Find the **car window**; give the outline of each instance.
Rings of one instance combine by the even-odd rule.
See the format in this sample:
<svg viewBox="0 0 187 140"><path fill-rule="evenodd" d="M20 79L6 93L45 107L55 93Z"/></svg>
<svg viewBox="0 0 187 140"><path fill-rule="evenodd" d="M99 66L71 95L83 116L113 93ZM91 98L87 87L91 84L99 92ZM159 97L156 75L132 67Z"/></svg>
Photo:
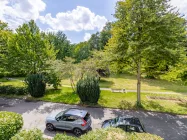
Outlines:
<svg viewBox="0 0 187 140"><path fill-rule="evenodd" d="M137 132L137 128L135 126L131 126L127 125L126 128L127 128L127 132Z"/></svg>
<svg viewBox="0 0 187 140"><path fill-rule="evenodd" d="M138 118L135 118L134 120L134 124L141 125L141 124Z"/></svg>
<svg viewBox="0 0 187 140"><path fill-rule="evenodd" d="M67 121L72 122L78 119L77 118L77 117L70 115L65 115L67 116L63 116L61 120L63 121Z"/></svg>

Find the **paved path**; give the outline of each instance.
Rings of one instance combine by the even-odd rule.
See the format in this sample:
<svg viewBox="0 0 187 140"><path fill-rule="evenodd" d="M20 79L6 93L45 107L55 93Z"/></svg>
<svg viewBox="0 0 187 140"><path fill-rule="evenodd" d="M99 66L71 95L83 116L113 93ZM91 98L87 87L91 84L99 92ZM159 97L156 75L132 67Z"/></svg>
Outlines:
<svg viewBox="0 0 187 140"><path fill-rule="evenodd" d="M170 92L163 91L163 92L149 91L145 90L141 90L142 93L147 93L160 94L184 94L184 93ZM104 90L111 91L111 88L101 88L99 89ZM126 90L126 92L137 92L137 90ZM64 87L70 87L72 86L66 85L61 85Z"/></svg>
<svg viewBox="0 0 187 140"><path fill-rule="evenodd" d="M187 116L174 116L166 114L158 113L147 112L137 111L124 111L116 109L89 108L79 107L80 108L88 110L92 116L92 122L93 120L92 128L94 129L99 128L101 127L101 123L106 119L112 118L119 115L130 115L135 116L140 118L144 124L146 129L148 133L156 134L162 137L166 140L187 140ZM49 113L54 112L62 111L68 108L73 107L77 107L77 106L45 102L25 102L24 100L18 99L8 99L0 98L0 111L11 111L16 112L22 114L24 120L24 124L23 128L26 129L38 128L42 130L44 132L45 136L52 137L57 133L63 133L63 131L50 132L45 129L45 121L46 115L47 117ZM72 134L68 132L69 135L73 135Z"/></svg>

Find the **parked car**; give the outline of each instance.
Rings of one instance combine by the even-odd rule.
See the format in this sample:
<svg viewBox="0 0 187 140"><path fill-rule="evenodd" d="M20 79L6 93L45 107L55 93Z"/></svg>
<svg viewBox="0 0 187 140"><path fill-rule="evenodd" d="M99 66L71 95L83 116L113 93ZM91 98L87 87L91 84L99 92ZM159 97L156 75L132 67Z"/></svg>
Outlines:
<svg viewBox="0 0 187 140"><path fill-rule="evenodd" d="M83 110L75 108L70 108L70 109L57 113L50 114L46 119L46 126L47 130L52 131L55 129L60 129L73 131L73 133L77 136L83 135L82 134L82 133L87 131L91 129L91 123L92 123L90 114L85 110Z"/></svg>
<svg viewBox="0 0 187 140"><path fill-rule="evenodd" d="M102 124L102 128L114 127L123 129L124 131L129 132L139 132L141 133L146 132L145 128L144 126L138 118L129 116L127 117L119 117L112 119L109 120L105 120Z"/></svg>

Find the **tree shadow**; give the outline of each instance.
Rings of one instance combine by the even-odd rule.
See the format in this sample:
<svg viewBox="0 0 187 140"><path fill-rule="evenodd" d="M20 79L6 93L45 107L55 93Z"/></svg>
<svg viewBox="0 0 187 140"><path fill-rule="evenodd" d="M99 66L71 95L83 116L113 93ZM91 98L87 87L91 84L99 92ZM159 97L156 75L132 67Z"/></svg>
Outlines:
<svg viewBox="0 0 187 140"><path fill-rule="evenodd" d="M158 87L162 90L164 91L164 90L168 91L175 92L183 94L186 94L187 92L187 86L183 85L181 85L181 83L174 82L170 82L166 80L160 80L162 79L157 80L159 79L154 79L142 78L142 83L144 83L149 86Z"/></svg>
<svg viewBox="0 0 187 140"><path fill-rule="evenodd" d="M101 87L108 88L109 88L114 85L114 82L105 80L106 79L101 79L99 82Z"/></svg>

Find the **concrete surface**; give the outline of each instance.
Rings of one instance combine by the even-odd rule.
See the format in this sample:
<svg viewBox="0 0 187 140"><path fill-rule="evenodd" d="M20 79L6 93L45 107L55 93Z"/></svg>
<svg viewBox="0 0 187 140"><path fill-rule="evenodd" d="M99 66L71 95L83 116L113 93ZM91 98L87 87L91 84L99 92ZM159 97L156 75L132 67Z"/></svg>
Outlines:
<svg viewBox="0 0 187 140"><path fill-rule="evenodd" d="M109 119L115 117L119 115L128 115L135 116L141 119L147 131L147 132L158 135L162 137L166 140L187 140L187 116L175 116L167 114L161 113L146 112L140 111L126 111L115 109L90 108L81 107L77 106L61 104L56 103L44 102L27 102L23 100L19 99L10 99L0 98L0 111L9 111L16 112L22 114L24 120L24 124L23 129L28 129L37 128L41 129L44 133L45 136L50 138L51 137L55 136L56 133L64 133L64 132L64 131L59 130L52 132L47 131L45 128L45 119L50 113L55 112L63 111L64 110L71 107L76 107L88 110L92 116L92 129L100 128L101 124L104 120ZM69 132L65 132L66 133L71 136L73 134Z"/></svg>

